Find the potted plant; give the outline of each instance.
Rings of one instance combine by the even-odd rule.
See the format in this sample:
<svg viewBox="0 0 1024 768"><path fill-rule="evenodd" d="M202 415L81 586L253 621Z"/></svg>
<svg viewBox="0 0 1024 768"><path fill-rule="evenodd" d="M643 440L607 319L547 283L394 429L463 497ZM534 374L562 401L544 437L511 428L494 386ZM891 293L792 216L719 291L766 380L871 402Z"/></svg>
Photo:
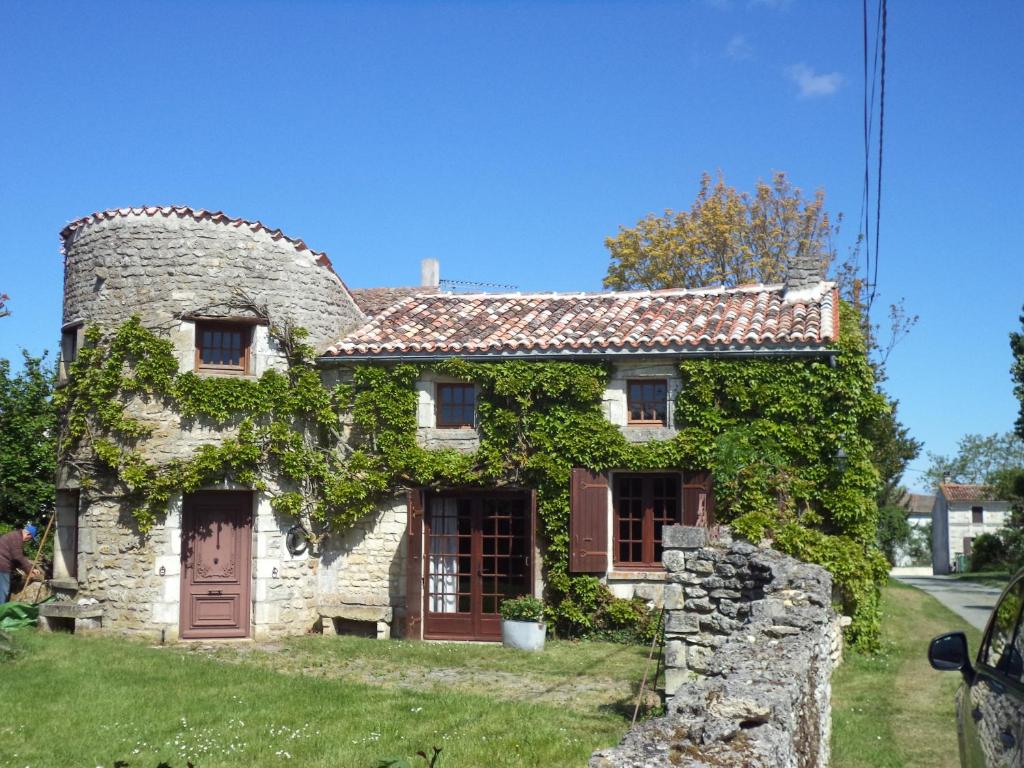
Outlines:
<svg viewBox="0 0 1024 768"><path fill-rule="evenodd" d="M499 610L502 617L502 640L503 646L533 651L543 650L546 632L546 626L544 622L544 606L541 600L528 596L504 600L501 604Z"/></svg>

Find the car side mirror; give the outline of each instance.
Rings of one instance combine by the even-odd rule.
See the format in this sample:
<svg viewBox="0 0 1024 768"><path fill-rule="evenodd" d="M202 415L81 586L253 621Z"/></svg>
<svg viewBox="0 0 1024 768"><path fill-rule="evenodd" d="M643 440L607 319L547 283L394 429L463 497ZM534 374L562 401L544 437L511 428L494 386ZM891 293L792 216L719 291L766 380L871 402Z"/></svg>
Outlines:
<svg viewBox="0 0 1024 768"><path fill-rule="evenodd" d="M938 636L931 641L928 653L929 662L934 669L941 671L962 671L966 677L970 677L973 672L969 658L967 639L963 632L955 632Z"/></svg>

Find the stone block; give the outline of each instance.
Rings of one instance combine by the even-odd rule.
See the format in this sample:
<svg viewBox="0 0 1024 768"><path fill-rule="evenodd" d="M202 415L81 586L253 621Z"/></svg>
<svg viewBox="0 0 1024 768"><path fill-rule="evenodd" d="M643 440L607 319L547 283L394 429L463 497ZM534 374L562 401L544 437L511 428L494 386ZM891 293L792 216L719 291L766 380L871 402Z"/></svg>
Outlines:
<svg viewBox="0 0 1024 768"><path fill-rule="evenodd" d="M675 549L667 549L663 552L662 561L665 568L670 572L679 572L684 571L686 567L684 554L681 550Z"/></svg>
<svg viewBox="0 0 1024 768"><path fill-rule="evenodd" d="M260 558L256 560L256 579L275 579L274 572L276 569L280 578L281 573L281 561L275 558Z"/></svg>
<svg viewBox="0 0 1024 768"><path fill-rule="evenodd" d="M709 599L705 598L694 598L686 601L686 611L707 614L712 612L715 607Z"/></svg>
<svg viewBox="0 0 1024 768"><path fill-rule="evenodd" d="M662 541L664 549L698 549L707 545L708 538L707 529L702 527L673 525L663 528L662 535Z"/></svg>
<svg viewBox="0 0 1024 768"><path fill-rule="evenodd" d="M666 668L686 668L686 653L687 643L681 640L666 640L664 648L664 664Z"/></svg>
<svg viewBox="0 0 1024 768"><path fill-rule="evenodd" d="M157 624L177 624L179 619L179 604L176 600L175 602L157 602L152 604L152 621Z"/></svg>
<svg viewBox="0 0 1024 768"><path fill-rule="evenodd" d="M673 696L679 689L679 688L692 680L692 675L684 668L666 668L664 672L664 689L666 696Z"/></svg>
<svg viewBox="0 0 1024 768"><path fill-rule="evenodd" d="M665 631L667 635L683 635L695 633L699 631L699 621L697 616L683 611L672 611L667 613L665 623Z"/></svg>
<svg viewBox="0 0 1024 768"><path fill-rule="evenodd" d="M665 611L675 611L683 608L684 602L684 593L682 585L678 584L667 584L663 589L662 599Z"/></svg>

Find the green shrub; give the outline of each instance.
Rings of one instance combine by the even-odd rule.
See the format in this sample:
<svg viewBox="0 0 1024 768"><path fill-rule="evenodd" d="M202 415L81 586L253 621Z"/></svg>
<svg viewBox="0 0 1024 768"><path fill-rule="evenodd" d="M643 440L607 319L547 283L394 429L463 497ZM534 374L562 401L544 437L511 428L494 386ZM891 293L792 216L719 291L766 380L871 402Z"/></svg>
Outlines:
<svg viewBox="0 0 1024 768"><path fill-rule="evenodd" d="M535 597L525 596L502 601L499 610L503 620L516 621L539 622L544 620L544 603Z"/></svg>
<svg viewBox="0 0 1024 768"><path fill-rule="evenodd" d="M997 534L986 534L980 535L974 539L970 559L970 571L977 572L1007 568L1007 548L1002 538Z"/></svg>

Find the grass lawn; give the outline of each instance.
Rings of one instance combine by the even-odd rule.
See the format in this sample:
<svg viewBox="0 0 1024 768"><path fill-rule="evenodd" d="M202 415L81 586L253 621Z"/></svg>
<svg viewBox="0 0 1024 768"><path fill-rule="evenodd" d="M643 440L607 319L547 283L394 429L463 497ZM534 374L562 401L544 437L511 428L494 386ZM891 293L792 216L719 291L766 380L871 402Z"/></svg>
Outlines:
<svg viewBox="0 0 1024 768"><path fill-rule="evenodd" d="M983 571L981 572L970 572L955 575L955 578L962 581L994 587L1001 589L1005 587L1009 580L1011 574L1007 571Z"/></svg>
<svg viewBox="0 0 1024 768"><path fill-rule="evenodd" d="M478 768L482 766L584 766L592 750L615 744L628 727L631 695L643 673L646 649L612 644L552 642L544 653L532 655L491 645L386 642L340 637L306 637L262 645L151 646L123 639L19 631L15 638L21 654L0 666L6 711L0 722L0 766L124 766L133 768L186 767L288 765L372 768L381 758L443 748L437 768Z"/></svg>
<svg viewBox="0 0 1024 768"><path fill-rule="evenodd" d="M959 674L933 671L927 661L927 646L932 636L959 629L966 631L972 656L976 651L982 634L924 592L891 580L883 595L883 653L874 658L849 654L833 676L833 768L954 768L959 766L953 695L962 680Z"/></svg>

